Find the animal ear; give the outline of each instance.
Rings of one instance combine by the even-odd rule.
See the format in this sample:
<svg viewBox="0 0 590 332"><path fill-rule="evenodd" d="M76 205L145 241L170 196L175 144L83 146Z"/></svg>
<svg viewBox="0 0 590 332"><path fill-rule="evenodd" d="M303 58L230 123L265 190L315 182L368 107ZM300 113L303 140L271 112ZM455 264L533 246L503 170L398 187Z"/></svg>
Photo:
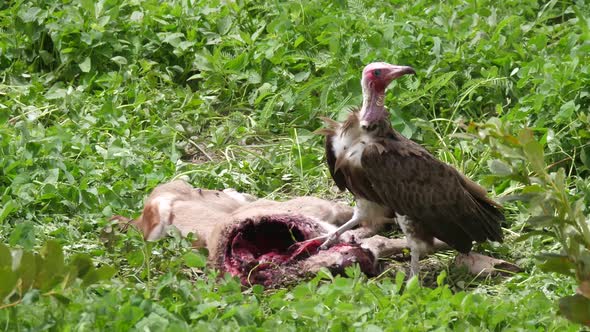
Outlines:
<svg viewBox="0 0 590 332"><path fill-rule="evenodd" d="M142 215L141 220L141 224L138 225L141 230L143 231L144 237L146 240L154 228L161 222L159 213L158 204L151 204L147 204L144 209Z"/></svg>

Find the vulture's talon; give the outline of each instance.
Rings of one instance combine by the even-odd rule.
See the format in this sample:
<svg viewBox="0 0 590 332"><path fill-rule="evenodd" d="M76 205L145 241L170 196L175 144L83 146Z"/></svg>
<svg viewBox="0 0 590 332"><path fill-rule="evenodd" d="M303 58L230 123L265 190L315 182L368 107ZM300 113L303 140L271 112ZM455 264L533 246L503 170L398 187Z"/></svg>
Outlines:
<svg viewBox="0 0 590 332"><path fill-rule="evenodd" d="M319 248L319 250L326 250L331 246L339 239L340 235L341 234L335 233L329 235L326 240Z"/></svg>

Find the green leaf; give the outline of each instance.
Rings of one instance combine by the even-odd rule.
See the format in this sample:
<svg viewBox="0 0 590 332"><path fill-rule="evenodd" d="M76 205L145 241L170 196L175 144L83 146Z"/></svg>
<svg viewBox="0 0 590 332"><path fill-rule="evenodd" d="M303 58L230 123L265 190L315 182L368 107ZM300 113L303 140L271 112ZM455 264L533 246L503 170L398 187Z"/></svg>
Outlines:
<svg viewBox="0 0 590 332"><path fill-rule="evenodd" d="M80 63L79 62L79 67L82 72L86 73L90 72L91 68L91 61L90 57L86 57L84 61Z"/></svg>
<svg viewBox="0 0 590 332"><path fill-rule="evenodd" d="M113 267L104 265L98 268L90 270L83 278L82 287L86 287L104 280L109 280L115 275L116 271Z"/></svg>
<svg viewBox="0 0 590 332"><path fill-rule="evenodd" d="M129 252L125 256L129 264L133 267L137 267L141 266L144 262L145 258L144 253L141 249L137 249Z"/></svg>
<svg viewBox="0 0 590 332"><path fill-rule="evenodd" d="M548 272L555 272L566 275L571 276L575 276L575 266L573 262L568 257L564 255L554 254L543 254L535 256L540 261L539 266L543 271Z"/></svg>
<svg viewBox="0 0 590 332"><path fill-rule="evenodd" d="M35 254L29 251L24 251L22 254L19 265L17 269L18 276L21 281L21 288L22 292L27 292L34 283L37 273L37 267Z"/></svg>
<svg viewBox="0 0 590 332"><path fill-rule="evenodd" d="M580 107L580 105L577 105L574 100L570 100L562 105L557 113L554 118L556 122L565 122L569 120L572 116Z"/></svg>
<svg viewBox="0 0 590 332"><path fill-rule="evenodd" d="M91 258L87 255L85 254L76 254L72 259L70 263L71 266L75 267L76 271L76 277L81 278L82 278L90 271L94 268Z"/></svg>
<svg viewBox="0 0 590 332"><path fill-rule="evenodd" d="M489 167L491 172L494 174L502 176L507 176L512 174L513 172L510 166L503 162L503 161L496 159L492 160L488 160L488 166Z"/></svg>
<svg viewBox="0 0 590 332"><path fill-rule="evenodd" d="M13 246L18 245L22 246L26 249L32 249L35 243L36 237L36 230L33 222L27 221L26 222L18 223L13 229L10 235L9 244Z"/></svg>
<svg viewBox="0 0 590 332"><path fill-rule="evenodd" d="M114 56L116 57L112 57L111 60L112 61L122 66L125 65L127 65L128 62L126 58L122 56Z"/></svg>
<svg viewBox="0 0 590 332"><path fill-rule="evenodd" d="M9 267L0 267L0 303L2 303L6 297L12 293L15 289L17 283L18 277L16 273Z"/></svg>
<svg viewBox="0 0 590 332"><path fill-rule="evenodd" d="M34 303L38 301L40 297L40 291L36 289L32 289L27 292L26 292L22 298L22 303L26 305L29 305Z"/></svg>
<svg viewBox="0 0 590 332"><path fill-rule="evenodd" d="M0 210L0 223L3 223L9 215L13 212L17 210L18 206L18 204L13 200L8 200L2 207Z"/></svg>
<svg viewBox="0 0 590 332"><path fill-rule="evenodd" d="M447 276L447 274L446 270L442 270L437 277L436 281L438 286L443 286L444 283Z"/></svg>
<svg viewBox="0 0 590 332"><path fill-rule="evenodd" d="M542 146L534 137L532 133L529 129L523 129L519 135L519 139L523 147L523 150L527 159L531 165L532 169L538 174L541 175L545 174L544 150Z"/></svg>
<svg viewBox="0 0 590 332"><path fill-rule="evenodd" d="M304 72L300 72L294 75L294 81L296 82L300 82L304 81L308 79L310 75L310 72L308 71L302 71Z"/></svg>
<svg viewBox="0 0 590 332"><path fill-rule="evenodd" d="M63 305L67 305L72 301L69 298L61 294L56 293L52 293L51 296L57 300L57 301Z"/></svg>
<svg viewBox="0 0 590 332"><path fill-rule="evenodd" d="M531 216L527 221L527 223L533 226L538 227L542 227L555 225L560 223L560 219L554 216Z"/></svg>
<svg viewBox="0 0 590 332"><path fill-rule="evenodd" d="M163 43L167 43L174 47L177 47L182 40L184 39L185 35L181 32L167 32L163 33L159 33L158 35L161 39Z"/></svg>
<svg viewBox="0 0 590 332"><path fill-rule="evenodd" d="M4 244L0 242L0 268L8 268L12 269L12 257L10 249Z"/></svg>
<svg viewBox="0 0 590 332"><path fill-rule="evenodd" d="M22 22L29 23L35 21L39 16L39 15L42 11L42 9L37 7L30 7L25 11L20 11L18 15L24 21Z"/></svg>
<svg viewBox="0 0 590 332"><path fill-rule="evenodd" d="M35 286L43 291L48 291L50 290L63 280L64 262L64 256L61 245L53 240L49 240L41 250L39 258L36 259L39 272L35 281Z"/></svg>
<svg viewBox="0 0 590 332"><path fill-rule="evenodd" d="M131 14L130 19L131 21L138 22L138 23L142 22L144 18L144 14L142 12L138 11L135 11Z"/></svg>
<svg viewBox="0 0 590 332"><path fill-rule="evenodd" d="M585 166L590 169L590 147L586 146L587 147L582 148L580 154L580 159Z"/></svg>
<svg viewBox="0 0 590 332"><path fill-rule="evenodd" d="M193 268L202 268L206 266L206 260L205 256L198 254L194 252L187 252L187 253L183 255L183 259L186 265Z"/></svg>
<svg viewBox="0 0 590 332"><path fill-rule="evenodd" d="M579 294L575 294L577 295L563 297L559 301L559 312L564 316L573 322L590 326L590 299L587 298Z"/></svg>
<svg viewBox="0 0 590 332"><path fill-rule="evenodd" d="M551 231L541 230L536 230L532 231L529 231L521 235L513 241L517 242L521 242L526 240L532 237L538 236L540 237L544 236L551 237L555 238L555 233Z"/></svg>
<svg viewBox="0 0 590 332"><path fill-rule="evenodd" d="M44 183L49 184L56 184L59 178L59 174L60 170L58 168L55 168L47 170L47 175L45 179L44 178Z"/></svg>
<svg viewBox="0 0 590 332"><path fill-rule="evenodd" d="M48 240L45 245L40 252L43 258L52 271L56 274L58 274L62 272L64 268L64 256L63 252L62 247L57 241L53 240Z"/></svg>
<svg viewBox="0 0 590 332"><path fill-rule="evenodd" d="M420 284L419 277L415 275L416 276L412 276L406 283L406 288L405 293L413 294L414 293L420 288Z"/></svg>
<svg viewBox="0 0 590 332"><path fill-rule="evenodd" d="M230 70L236 71L240 71L244 69L246 66L248 61L248 57L247 53L241 53L241 54L226 63L225 67Z"/></svg>
<svg viewBox="0 0 590 332"><path fill-rule="evenodd" d="M232 18L230 15L226 15L221 17L218 21L217 25L219 34L224 35L228 33L232 25Z"/></svg>

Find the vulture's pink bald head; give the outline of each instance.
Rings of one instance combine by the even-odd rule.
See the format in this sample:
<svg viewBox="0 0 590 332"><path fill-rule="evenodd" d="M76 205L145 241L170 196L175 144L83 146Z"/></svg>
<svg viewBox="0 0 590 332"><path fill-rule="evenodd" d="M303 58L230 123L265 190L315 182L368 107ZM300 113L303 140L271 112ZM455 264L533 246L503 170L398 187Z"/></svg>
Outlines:
<svg viewBox="0 0 590 332"><path fill-rule="evenodd" d="M407 74L415 74L413 67L393 65L383 62L375 62L367 65L363 70L362 78L361 82L364 90L368 92L369 90L382 91L395 79Z"/></svg>
<svg viewBox="0 0 590 332"><path fill-rule="evenodd" d="M387 86L395 79L407 74L415 74L414 68L407 66L399 66L381 62L375 62L366 66L363 70L361 82L363 93L363 105L360 112L360 122L361 128L368 130L372 128L377 128L373 124L387 119L388 114L384 106L384 92Z"/></svg>

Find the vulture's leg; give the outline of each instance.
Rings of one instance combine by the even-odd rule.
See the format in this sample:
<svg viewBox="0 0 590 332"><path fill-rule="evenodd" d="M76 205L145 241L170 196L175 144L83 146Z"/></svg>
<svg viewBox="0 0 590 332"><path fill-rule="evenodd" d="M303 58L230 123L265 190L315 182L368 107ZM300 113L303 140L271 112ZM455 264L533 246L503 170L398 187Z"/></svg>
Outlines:
<svg viewBox="0 0 590 332"><path fill-rule="evenodd" d="M358 198L356 201L356 205L353 211L353 215L351 219L336 230L328 235L327 239L319 249L325 249L337 241L342 234L356 226L362 222L367 223L368 228L377 229L389 218L385 218L385 215L388 209L378 204L368 200Z"/></svg>
<svg viewBox="0 0 590 332"><path fill-rule="evenodd" d="M355 206L352 218L347 222L331 233L327 235L327 239L320 247L321 250L325 250L331 245L335 243L339 238L341 234L351 229L359 224L362 220L362 214L359 207Z"/></svg>
<svg viewBox="0 0 590 332"><path fill-rule="evenodd" d="M411 274L410 277L417 276L419 277L420 267L419 261L421 256L429 251L431 245L426 241L424 241L420 235L422 235L420 231L419 226L406 216L397 215L397 220L400 227L406 236L410 250L411 263L410 261Z"/></svg>

